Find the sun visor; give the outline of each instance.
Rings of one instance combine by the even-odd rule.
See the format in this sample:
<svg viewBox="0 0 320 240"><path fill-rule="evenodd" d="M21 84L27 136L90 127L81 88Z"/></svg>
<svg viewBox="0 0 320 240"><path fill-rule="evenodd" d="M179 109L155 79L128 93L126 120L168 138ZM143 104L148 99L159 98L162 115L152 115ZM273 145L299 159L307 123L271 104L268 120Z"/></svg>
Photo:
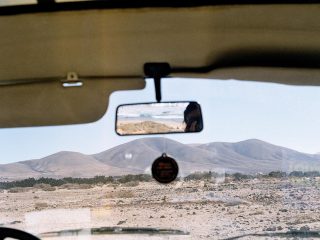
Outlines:
<svg viewBox="0 0 320 240"><path fill-rule="evenodd" d="M109 97L112 92L119 90L132 90L143 89L145 86L145 80L142 78L136 78L124 79L91 79L64 83L56 80L28 83L20 83L0 84L0 128L38 126L61 125L88 123L96 121L102 117L107 111Z"/></svg>
<svg viewBox="0 0 320 240"><path fill-rule="evenodd" d="M293 68L271 67L228 67L216 69L206 73L177 73L170 75L174 77L199 78L205 78L227 80L241 80L246 81L269 82L289 85L312 86L320 86L320 82L319 78L320 74L320 69L300 68Z"/></svg>

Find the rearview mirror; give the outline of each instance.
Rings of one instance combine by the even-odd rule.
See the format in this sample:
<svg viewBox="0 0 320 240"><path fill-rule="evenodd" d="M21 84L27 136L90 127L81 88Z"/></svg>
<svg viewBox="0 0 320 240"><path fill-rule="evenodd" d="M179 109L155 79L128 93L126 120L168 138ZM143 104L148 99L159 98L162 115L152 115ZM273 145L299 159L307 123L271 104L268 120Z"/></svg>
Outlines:
<svg viewBox="0 0 320 240"><path fill-rule="evenodd" d="M201 109L200 105L196 102L163 102L159 103L147 103L137 104L121 105L117 108L116 129L117 134L122 136L127 135L161 134L174 133L197 132L201 132L203 128L203 123Z"/></svg>

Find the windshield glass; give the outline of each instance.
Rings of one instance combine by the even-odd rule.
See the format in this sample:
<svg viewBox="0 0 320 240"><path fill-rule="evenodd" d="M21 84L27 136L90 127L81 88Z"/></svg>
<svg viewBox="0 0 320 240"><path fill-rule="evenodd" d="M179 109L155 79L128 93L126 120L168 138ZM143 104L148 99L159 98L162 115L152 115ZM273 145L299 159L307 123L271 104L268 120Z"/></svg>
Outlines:
<svg viewBox="0 0 320 240"><path fill-rule="evenodd" d="M0 203L0 226L22 229L46 239L79 239L161 239L224 239L244 235L243 239L255 239L260 236L249 234L262 233L261 238L279 238L281 232L285 237L300 238L304 234L320 230L320 147L319 143L320 129L320 87L289 86L276 84L244 81L170 78L162 81L162 101L196 101L201 105L203 120L203 131L199 133L119 137L115 131L115 113L118 105L128 103L155 102L153 80L147 79L146 89L138 91L121 91L113 93L110 98L108 111L100 121L90 124L67 126L5 129L0 129ZM169 184L158 184L150 175L152 162L164 153L175 159L179 166L178 179ZM310 239L317 236L309 234Z"/></svg>

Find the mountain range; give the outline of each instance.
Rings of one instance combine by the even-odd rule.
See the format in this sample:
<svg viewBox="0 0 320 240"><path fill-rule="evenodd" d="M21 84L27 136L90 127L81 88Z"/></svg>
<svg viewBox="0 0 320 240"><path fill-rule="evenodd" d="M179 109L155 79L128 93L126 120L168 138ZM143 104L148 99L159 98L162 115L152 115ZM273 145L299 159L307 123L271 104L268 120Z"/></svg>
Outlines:
<svg viewBox="0 0 320 240"><path fill-rule="evenodd" d="M320 155L303 153L283 147L274 145L257 139L251 139L234 143L222 142L216 142L205 144L185 144L166 138L156 137L138 139L118 146L94 155L87 155L76 152L63 151L43 158L0 165L0 180L16 180L32 177L36 178L43 177L61 178L66 177L91 177L99 175L112 176L117 176L127 174L131 174L150 173L152 162L164 152L177 160L179 167L180 175L184 176L190 173L199 171L227 172L232 173L237 172L253 174L258 173L267 173L273 171L307 171L320 170Z"/></svg>

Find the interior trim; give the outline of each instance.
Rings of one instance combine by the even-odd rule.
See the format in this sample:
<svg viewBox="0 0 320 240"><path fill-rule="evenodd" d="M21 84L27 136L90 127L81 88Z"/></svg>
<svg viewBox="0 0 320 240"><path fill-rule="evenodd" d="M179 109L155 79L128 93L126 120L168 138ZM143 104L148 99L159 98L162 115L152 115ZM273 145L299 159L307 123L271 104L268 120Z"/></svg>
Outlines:
<svg viewBox="0 0 320 240"><path fill-rule="evenodd" d="M256 5L267 4L315 4L320 3L320 0L258 0L260 1L252 0L183 0L185 1L177 0L102 0L75 2L63 2L57 3L52 0L38 0L38 4L21 5L13 6L8 6L0 7L0 15L11 15L33 13L46 12L69 11L89 10L96 9L115 9L138 8L177 8L200 7L208 6L239 5L245 5L252 4Z"/></svg>

